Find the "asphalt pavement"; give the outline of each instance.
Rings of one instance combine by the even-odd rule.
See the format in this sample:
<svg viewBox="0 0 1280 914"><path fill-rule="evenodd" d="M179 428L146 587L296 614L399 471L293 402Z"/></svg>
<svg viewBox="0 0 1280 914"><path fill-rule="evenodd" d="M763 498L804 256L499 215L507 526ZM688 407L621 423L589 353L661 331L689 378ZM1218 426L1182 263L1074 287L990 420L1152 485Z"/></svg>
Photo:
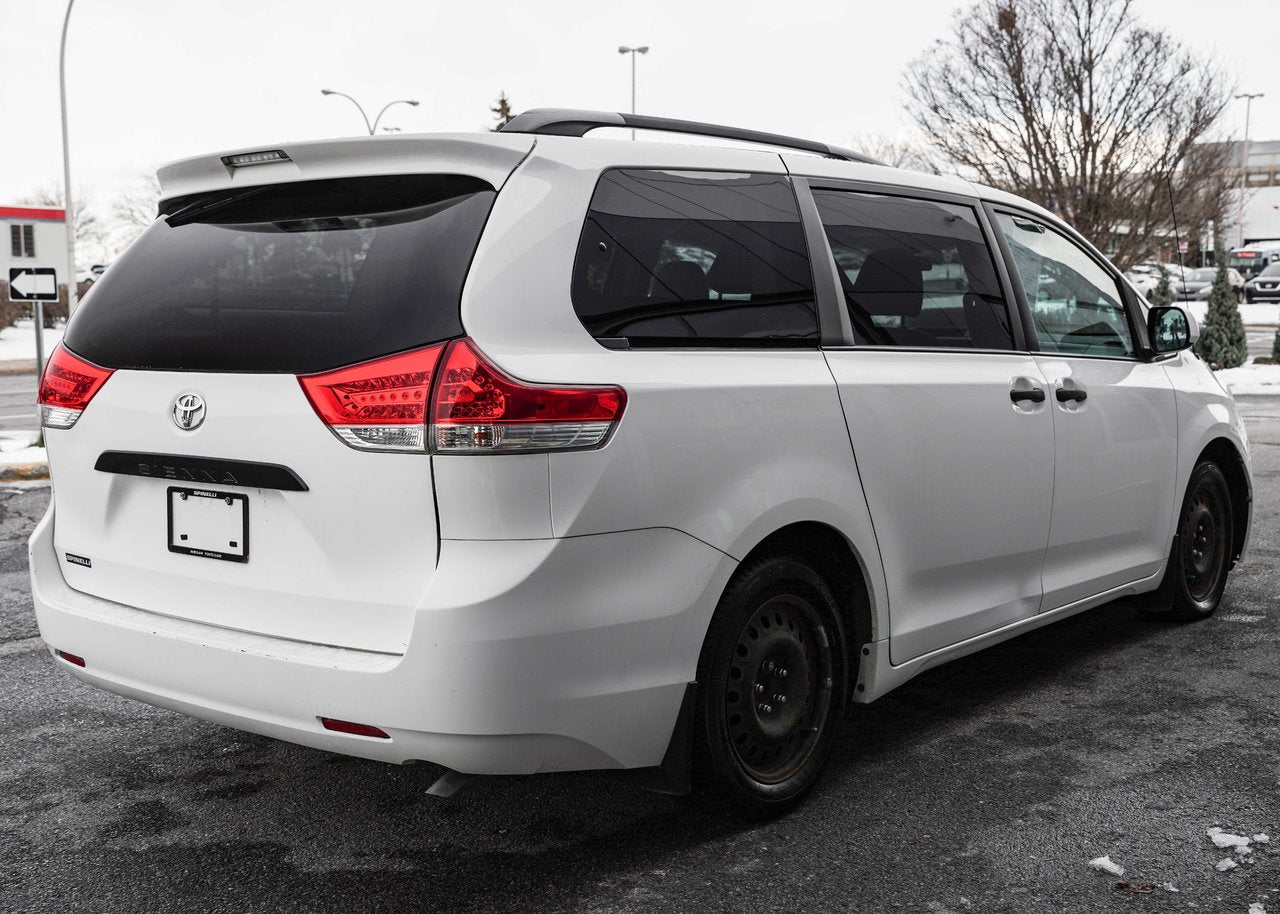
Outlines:
<svg viewBox="0 0 1280 914"><path fill-rule="evenodd" d="M36 396L37 380L34 372L28 374L0 375L0 432L19 430L30 430L34 433L38 426L36 411Z"/></svg>
<svg viewBox="0 0 1280 914"><path fill-rule="evenodd" d="M597 773L486 780L448 802L425 796L439 768L397 767L336 756L230 730L99 692L66 676L39 645L29 603L24 540L48 501L48 487L0 486L0 910L17 912L570 911L593 912L1000 912L1187 911L1246 914L1254 902L1280 913L1280 705L1276 679L1280 641L1280 398L1243 400L1253 447L1256 508L1252 556L1232 574L1223 607L1213 620L1189 626L1149 622L1124 603L1113 603L924 674L872 706L856 707L821 785L800 809L779 821L753 825L681 800L645 793ZM1232 854L1213 847L1209 828L1272 837L1228 873L1214 867ZM1102 854L1126 868L1123 880L1088 866Z"/></svg>

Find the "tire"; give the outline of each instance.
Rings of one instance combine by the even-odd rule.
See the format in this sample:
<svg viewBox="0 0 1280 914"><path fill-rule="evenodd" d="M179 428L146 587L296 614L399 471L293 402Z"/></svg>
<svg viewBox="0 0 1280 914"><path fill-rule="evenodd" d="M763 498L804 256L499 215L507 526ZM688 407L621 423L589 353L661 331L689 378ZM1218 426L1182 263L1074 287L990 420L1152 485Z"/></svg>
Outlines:
<svg viewBox="0 0 1280 914"><path fill-rule="evenodd" d="M1148 605L1144 610L1150 615L1183 622L1199 621L1210 617L1218 609L1226 584L1233 545L1233 514L1229 486L1220 468L1213 462L1206 461L1198 464L1192 472L1178 518L1177 535L1170 553L1165 577L1157 593L1163 594L1162 605Z"/></svg>
<svg viewBox="0 0 1280 914"><path fill-rule="evenodd" d="M829 585L798 557L766 557L740 569L728 586L712 618L699 660L693 755L693 781L698 793L725 802L754 819L776 816L792 808L816 782L830 754L847 711L849 683L849 655L838 605Z"/></svg>

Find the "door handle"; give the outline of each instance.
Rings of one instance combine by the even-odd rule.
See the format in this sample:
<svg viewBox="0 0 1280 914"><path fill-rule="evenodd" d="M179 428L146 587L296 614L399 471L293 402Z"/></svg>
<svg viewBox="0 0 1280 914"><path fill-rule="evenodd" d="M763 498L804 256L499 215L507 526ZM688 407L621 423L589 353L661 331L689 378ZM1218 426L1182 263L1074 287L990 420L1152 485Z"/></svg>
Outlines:
<svg viewBox="0 0 1280 914"><path fill-rule="evenodd" d="M1012 402L1017 403L1024 401L1029 401L1039 403L1045 401L1045 394L1043 390L1039 388L1032 388L1024 390L1015 389L1010 391L1010 398Z"/></svg>
<svg viewBox="0 0 1280 914"><path fill-rule="evenodd" d="M1087 392L1082 389L1074 389L1058 388L1054 394L1058 402L1063 403L1071 401L1083 401L1087 399Z"/></svg>

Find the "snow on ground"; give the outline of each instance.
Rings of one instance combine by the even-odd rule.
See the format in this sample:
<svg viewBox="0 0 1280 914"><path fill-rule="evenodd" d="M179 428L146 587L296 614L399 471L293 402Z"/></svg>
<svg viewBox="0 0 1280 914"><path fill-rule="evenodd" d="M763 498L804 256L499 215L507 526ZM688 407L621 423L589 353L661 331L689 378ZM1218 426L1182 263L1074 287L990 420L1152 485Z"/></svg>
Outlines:
<svg viewBox="0 0 1280 914"><path fill-rule="evenodd" d="M42 464L47 462L46 450L42 447L35 447L34 442L36 437L33 432L0 432L0 467L31 464Z"/></svg>
<svg viewBox="0 0 1280 914"><path fill-rule="evenodd" d="M1244 324L1254 326L1275 326L1280 324L1280 304L1250 304L1246 303L1238 306ZM1207 314L1208 302L1175 302L1174 304L1183 307L1193 315L1198 323L1203 326Z"/></svg>
<svg viewBox="0 0 1280 914"><path fill-rule="evenodd" d="M1257 364L1251 363L1238 368L1221 370L1215 373L1216 379L1234 395L1280 395L1280 364Z"/></svg>
<svg viewBox="0 0 1280 914"><path fill-rule="evenodd" d="M0 361L13 361L27 359L34 361L36 353L35 346L34 323L30 318L19 320L15 325L3 328L0 332ZM47 358L52 349L62 339L63 327L43 330L45 358Z"/></svg>
<svg viewBox="0 0 1280 914"><path fill-rule="evenodd" d="M1124 868L1115 862L1108 855L1095 858L1089 861L1089 866L1093 868L1110 874L1116 876L1123 876L1125 872Z"/></svg>

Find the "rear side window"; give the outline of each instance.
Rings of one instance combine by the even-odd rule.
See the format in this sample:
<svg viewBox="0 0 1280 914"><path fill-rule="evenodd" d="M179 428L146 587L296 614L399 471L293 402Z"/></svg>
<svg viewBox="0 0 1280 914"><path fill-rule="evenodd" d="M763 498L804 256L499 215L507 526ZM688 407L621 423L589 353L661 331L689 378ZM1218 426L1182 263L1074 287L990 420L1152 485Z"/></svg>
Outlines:
<svg viewBox="0 0 1280 914"><path fill-rule="evenodd" d="M1008 309L1001 293L993 260L972 207L939 202L842 191L814 190L814 196L837 265L856 342L860 345L1012 349Z"/></svg>
<svg viewBox="0 0 1280 914"><path fill-rule="evenodd" d="M96 284L68 326L65 344L80 356L105 367L155 370L308 373L342 366L461 335L460 296L465 276L496 192L487 183L465 176L407 175L302 182L220 192L176 201Z"/></svg>
<svg viewBox="0 0 1280 914"><path fill-rule="evenodd" d="M603 174L593 197L577 253L571 294L578 318L596 339L624 341L629 346L698 347L817 346L818 326L810 265L795 197L788 180L782 176L729 173L614 170Z"/></svg>

